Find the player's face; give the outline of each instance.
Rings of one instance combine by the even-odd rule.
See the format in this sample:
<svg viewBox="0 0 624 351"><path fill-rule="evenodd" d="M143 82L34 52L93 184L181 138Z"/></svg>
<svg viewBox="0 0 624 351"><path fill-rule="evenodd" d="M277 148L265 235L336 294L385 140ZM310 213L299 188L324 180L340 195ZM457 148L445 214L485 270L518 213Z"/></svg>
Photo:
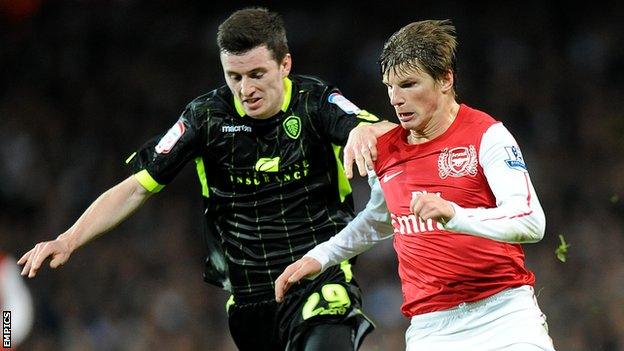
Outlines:
<svg viewBox="0 0 624 351"><path fill-rule="evenodd" d="M263 44L241 55L237 55L221 52L221 60L226 82L231 91L241 102L246 114L251 117L261 119L268 118L278 113L282 105L285 93L283 79L288 76L291 66L291 58L289 53L280 63L276 62L271 52Z"/></svg>
<svg viewBox="0 0 624 351"><path fill-rule="evenodd" d="M444 105L448 100L448 94L452 86L452 75L448 75L451 80L450 84L445 80L436 82L433 77L421 70L411 69L406 72L395 72L392 68L384 76L383 82L386 85L391 104L394 108L397 116L403 128L417 131L424 134L436 124L436 120L444 109Z"/></svg>

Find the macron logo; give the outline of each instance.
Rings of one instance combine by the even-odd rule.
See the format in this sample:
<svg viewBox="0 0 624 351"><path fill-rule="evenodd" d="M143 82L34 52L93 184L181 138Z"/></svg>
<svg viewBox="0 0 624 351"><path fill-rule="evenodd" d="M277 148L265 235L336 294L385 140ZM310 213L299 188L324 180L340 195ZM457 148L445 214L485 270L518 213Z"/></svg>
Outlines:
<svg viewBox="0 0 624 351"><path fill-rule="evenodd" d="M221 132L227 133L246 132L252 132L252 128L250 126L244 125L224 125L222 126L221 127Z"/></svg>
<svg viewBox="0 0 624 351"><path fill-rule="evenodd" d="M390 174L385 174L383 178L383 182L386 183L393 178L403 173L403 170Z"/></svg>

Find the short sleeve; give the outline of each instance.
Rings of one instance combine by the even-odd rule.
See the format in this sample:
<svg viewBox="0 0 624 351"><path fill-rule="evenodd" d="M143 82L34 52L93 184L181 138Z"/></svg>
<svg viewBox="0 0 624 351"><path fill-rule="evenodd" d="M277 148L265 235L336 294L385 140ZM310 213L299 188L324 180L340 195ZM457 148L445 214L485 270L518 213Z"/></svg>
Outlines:
<svg viewBox="0 0 624 351"><path fill-rule="evenodd" d="M325 92L321 97L318 106L319 106L317 114L318 123L321 127L322 133L333 143L339 145L344 145L348 138L349 132L358 125L362 123L373 123L379 121L378 117L362 109L342 95L342 93L336 88L328 87Z"/></svg>
<svg viewBox="0 0 624 351"><path fill-rule="evenodd" d="M202 129L203 123L198 123L198 118L195 114L193 108L188 106L176 122L165 132L158 135L144 143L126 162L137 179L148 191L155 192L161 190L165 185L171 182L189 160L196 158L200 153L202 142Z"/></svg>

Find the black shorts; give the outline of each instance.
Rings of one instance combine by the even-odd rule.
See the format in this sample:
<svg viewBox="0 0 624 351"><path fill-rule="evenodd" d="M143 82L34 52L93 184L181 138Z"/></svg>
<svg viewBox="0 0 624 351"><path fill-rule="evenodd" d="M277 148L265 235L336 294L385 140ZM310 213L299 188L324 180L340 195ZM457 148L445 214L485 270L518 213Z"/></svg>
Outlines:
<svg viewBox="0 0 624 351"><path fill-rule="evenodd" d="M374 324L361 312L361 294L358 284L352 277L350 264L345 261L342 265L331 267L314 280L305 280L288 291L282 303L278 303L274 300L243 304L232 303L232 298L228 304L229 325L231 334L238 348L243 351L249 350L286 351L303 350L302 342L307 332L317 325L338 324L350 326L352 330L351 336L354 350L358 349L364 337L374 329Z"/></svg>

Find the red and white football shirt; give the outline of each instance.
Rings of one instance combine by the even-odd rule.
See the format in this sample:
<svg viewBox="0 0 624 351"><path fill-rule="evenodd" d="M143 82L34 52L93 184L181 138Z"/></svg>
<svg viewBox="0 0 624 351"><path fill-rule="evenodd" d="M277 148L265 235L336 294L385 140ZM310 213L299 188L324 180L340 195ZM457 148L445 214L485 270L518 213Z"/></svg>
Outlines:
<svg viewBox="0 0 624 351"><path fill-rule="evenodd" d="M366 207L343 229L329 240L317 246L304 255L316 259L323 269L366 251L379 242L393 236L398 257L404 300L402 311L408 317L424 313L452 308L464 302L476 301L511 287L534 284L534 275L524 267L524 254L520 244L539 241L544 235L545 217L531 182L520 150L514 138L504 126L486 114L462 104L455 120L445 133L431 141L415 145L407 144L408 132L399 126L378 138L378 155L375 172L368 172L371 195ZM412 196L424 192L436 194L451 202L455 210L454 216L444 225L432 220L424 221L410 213L409 206Z"/></svg>
<svg viewBox="0 0 624 351"><path fill-rule="evenodd" d="M523 251L520 245L482 237L488 230L495 238L497 232L524 226L531 215L543 216L517 144L503 126L488 115L461 104L457 117L446 132L433 140L415 145L407 143L408 130L398 127L378 138L378 156L375 167L386 201L394 232L394 246L397 253L404 300L402 312L407 316L451 308L463 302L475 301L492 295L508 288L534 283L534 274L525 268ZM432 193L456 204L456 216L445 226L433 220L425 221L410 213L409 205L413 195L419 193ZM521 200L519 205L510 205L492 211L510 195ZM456 229L468 229L464 233Z"/></svg>

